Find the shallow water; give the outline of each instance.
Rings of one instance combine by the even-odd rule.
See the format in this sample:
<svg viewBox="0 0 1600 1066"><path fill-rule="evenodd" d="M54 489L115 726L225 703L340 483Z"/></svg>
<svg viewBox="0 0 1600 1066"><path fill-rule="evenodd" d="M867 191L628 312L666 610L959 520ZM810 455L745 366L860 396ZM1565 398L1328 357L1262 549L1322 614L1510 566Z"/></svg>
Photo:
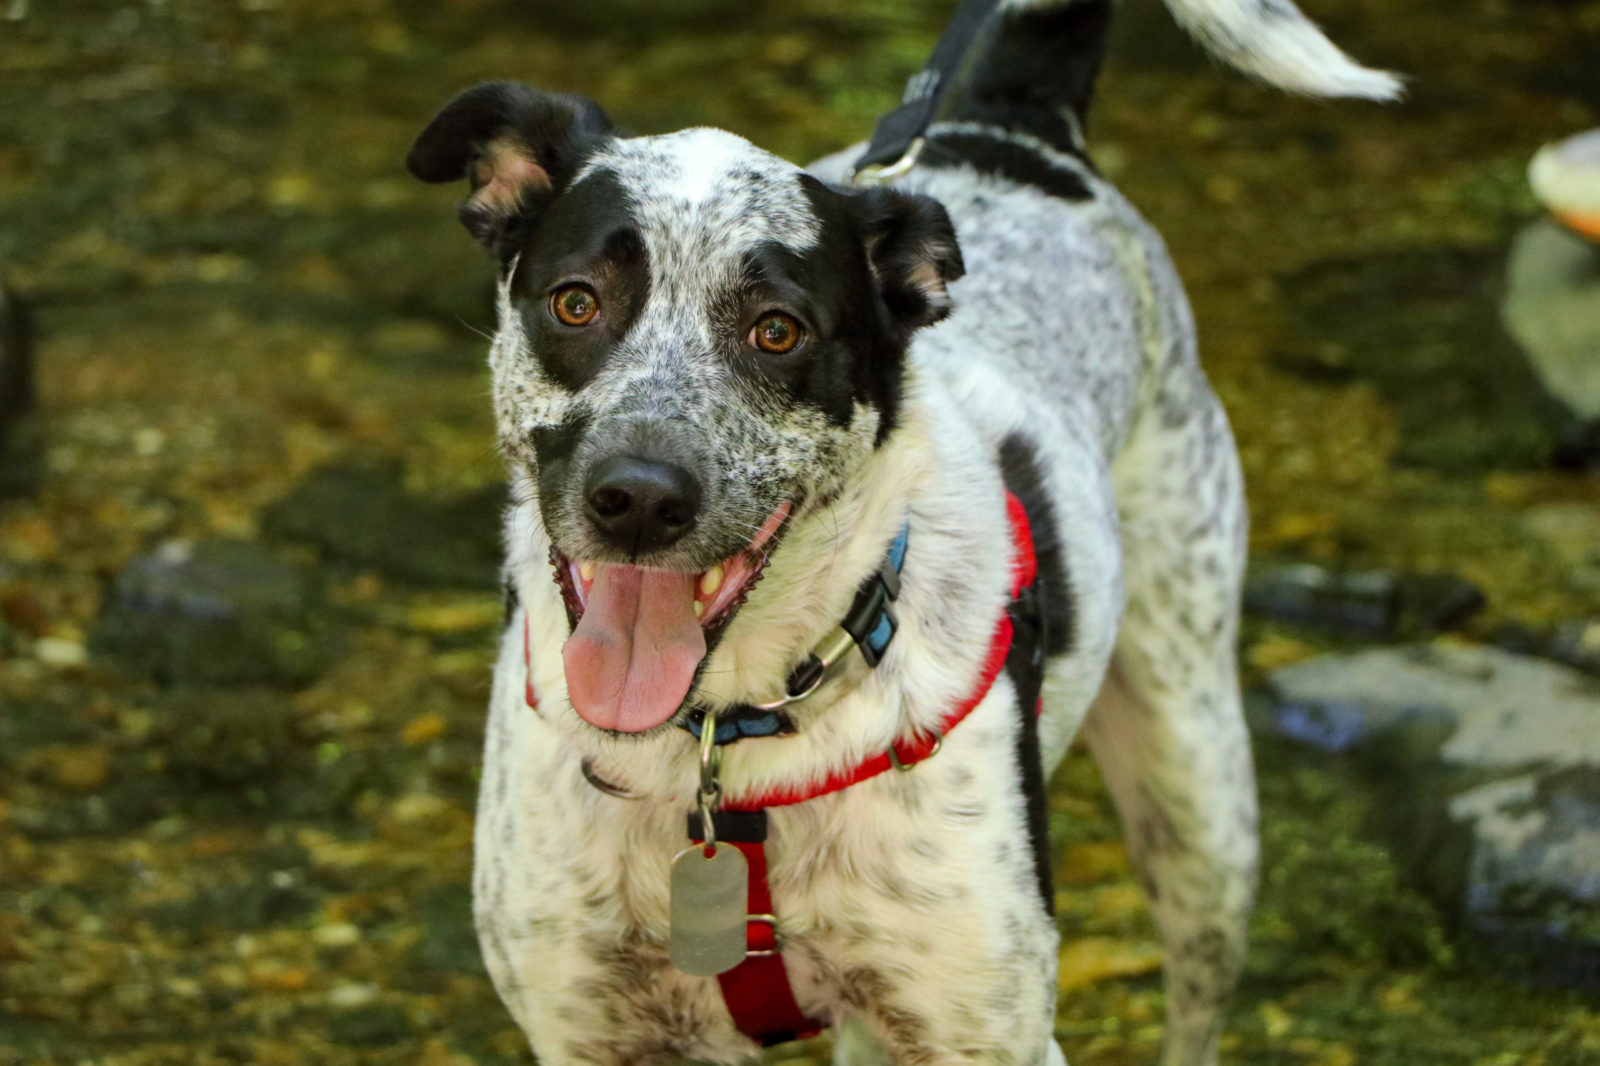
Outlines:
<svg viewBox="0 0 1600 1066"><path fill-rule="evenodd" d="M550 5L506 0L272 0L49 4L6 0L0 18L0 270L36 311L41 412L17 439L39 440L31 493L0 502L0 1063L515 1063L528 1056L482 974L466 902L471 812L490 650L498 626L493 518L498 479L482 363L490 270L452 218L454 193L413 184L398 166L412 135L452 91L491 76L591 94L630 130L721 124L798 160L864 136L929 49L949 5L922 1ZM1508 253L1537 215L1521 173L1539 143L1600 123L1600 2L1386 0L1308 5L1352 53L1411 76L1409 100L1394 107L1289 100L1208 63L1152 4L1129 0L1090 133L1097 159L1165 235L1193 296L1206 362L1236 425L1251 490L1256 557L1460 574L1488 596L1466 637L1538 641L1554 625L1600 616L1600 480L1499 318ZM1267 745L1260 760L1268 863L1249 970L1226 1042L1235 1063L1558 1064L1600 1061L1600 1015L1592 999L1514 977L1504 961L1460 939L1372 836L1375 800ZM1091 764L1075 755L1054 789L1053 829L1064 943L1059 1034L1075 1065L1151 1062L1160 1036L1159 951ZM249 576L262 628L130 657L117 626L140 624L128 563L162 542L221 539L265 545L229 559ZM1252 675L1332 646L1329 638L1253 620L1243 652ZM781 1049L771 1061L812 1062L818 1046Z"/></svg>

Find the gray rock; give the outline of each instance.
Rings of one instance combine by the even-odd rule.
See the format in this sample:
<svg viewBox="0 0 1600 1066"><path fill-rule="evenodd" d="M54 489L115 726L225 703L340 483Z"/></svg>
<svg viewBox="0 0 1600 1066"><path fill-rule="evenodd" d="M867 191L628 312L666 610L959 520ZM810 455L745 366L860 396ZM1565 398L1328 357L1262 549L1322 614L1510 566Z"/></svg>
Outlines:
<svg viewBox="0 0 1600 1066"><path fill-rule="evenodd" d="M1600 248L1546 218L1525 227L1513 241L1507 267L1506 290L1500 310L1507 329L1525 352L1547 389L1583 420L1600 420Z"/></svg>
<svg viewBox="0 0 1600 1066"><path fill-rule="evenodd" d="M358 459L318 468L265 514L263 528L270 535L314 544L330 559L377 570L400 581L429 585L452 585L488 588L495 584L501 557L500 536L504 491L500 488L443 499L421 498L405 490L402 465L389 459Z"/></svg>
<svg viewBox="0 0 1600 1066"><path fill-rule="evenodd" d="M92 647L165 684L261 682L289 686L301 684L314 677L331 653L332 629L319 610L322 600L313 579L252 542L236 540L172 541L132 560L112 587L107 607L93 633Z"/></svg>
<svg viewBox="0 0 1600 1066"><path fill-rule="evenodd" d="M1402 869L1478 937L1522 957L1540 979L1600 988L1600 682L1570 668L1492 648L1440 645L1378 650L1314 660L1275 671L1270 680L1271 698L1253 711L1258 733L1326 760L1341 759L1380 797L1381 831Z"/></svg>
<svg viewBox="0 0 1600 1066"><path fill-rule="evenodd" d="M1431 635L1456 629L1480 610L1486 602L1482 592L1465 579L1453 575L1331 570L1309 563L1252 565L1245 587L1244 606L1253 615L1293 624L1382 639Z"/></svg>

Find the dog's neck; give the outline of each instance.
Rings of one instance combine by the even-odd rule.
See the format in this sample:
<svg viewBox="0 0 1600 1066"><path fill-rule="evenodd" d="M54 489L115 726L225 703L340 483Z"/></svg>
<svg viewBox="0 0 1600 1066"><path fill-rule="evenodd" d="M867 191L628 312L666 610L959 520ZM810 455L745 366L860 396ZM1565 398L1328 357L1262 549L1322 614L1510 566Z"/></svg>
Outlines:
<svg viewBox="0 0 1600 1066"><path fill-rule="evenodd" d="M696 701L714 709L732 705L767 702L782 695L791 672L846 615L863 580L882 565L889 546L907 523L911 501L931 476L932 459L926 421L914 411L848 482L821 506L805 508L794 520L765 575L705 665ZM791 708L791 717L801 725L838 699L839 692L857 682L865 667L853 655L849 670L808 700Z"/></svg>

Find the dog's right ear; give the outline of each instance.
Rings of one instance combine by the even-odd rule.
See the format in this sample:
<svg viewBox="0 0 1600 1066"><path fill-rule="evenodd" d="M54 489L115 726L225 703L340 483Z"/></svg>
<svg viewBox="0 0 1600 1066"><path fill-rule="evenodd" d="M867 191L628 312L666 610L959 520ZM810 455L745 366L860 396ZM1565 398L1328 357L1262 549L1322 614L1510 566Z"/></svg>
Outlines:
<svg viewBox="0 0 1600 1066"><path fill-rule="evenodd" d="M498 82L481 84L460 94L426 125L408 153L405 166L414 177L435 184L467 178L473 191L457 208L462 223L503 262L514 256L524 229L576 174L585 159L605 140L612 127L602 108L584 97L540 91L518 83Z"/></svg>

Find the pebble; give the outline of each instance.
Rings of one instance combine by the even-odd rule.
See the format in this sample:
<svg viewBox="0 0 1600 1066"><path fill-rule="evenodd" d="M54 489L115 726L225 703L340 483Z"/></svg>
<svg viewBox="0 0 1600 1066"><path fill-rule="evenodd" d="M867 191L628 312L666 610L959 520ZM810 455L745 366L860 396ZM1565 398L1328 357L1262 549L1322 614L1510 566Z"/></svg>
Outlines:
<svg viewBox="0 0 1600 1066"><path fill-rule="evenodd" d="M379 991L375 985L364 983L343 983L328 991L326 998L328 1005L337 1009L348 1010L362 1007L377 1001L379 997Z"/></svg>
<svg viewBox="0 0 1600 1066"><path fill-rule="evenodd" d="M342 948L352 946L361 940L360 928L350 922L329 922L316 926L312 931L312 939L319 946L327 948Z"/></svg>
<svg viewBox="0 0 1600 1066"><path fill-rule="evenodd" d="M46 665L63 668L84 666L89 661L88 649L80 642L67 639L51 637L42 637L34 642L33 653L35 658Z"/></svg>
<svg viewBox="0 0 1600 1066"><path fill-rule="evenodd" d="M111 779L112 751L107 745L53 745L37 749L30 760L40 773L60 787L76 792L93 792L104 786Z"/></svg>

